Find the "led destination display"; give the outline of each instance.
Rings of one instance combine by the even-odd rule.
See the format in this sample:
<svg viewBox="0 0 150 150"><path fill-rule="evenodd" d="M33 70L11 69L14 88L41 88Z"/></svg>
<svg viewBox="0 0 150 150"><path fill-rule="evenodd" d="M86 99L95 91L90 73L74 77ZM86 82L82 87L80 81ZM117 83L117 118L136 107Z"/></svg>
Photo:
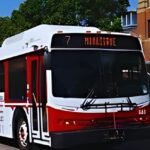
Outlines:
<svg viewBox="0 0 150 150"><path fill-rule="evenodd" d="M116 49L133 50L141 50L140 42L139 42L138 38L126 35L121 35L103 34L55 34L52 39L52 42L51 47L54 48L95 48L112 49Z"/></svg>

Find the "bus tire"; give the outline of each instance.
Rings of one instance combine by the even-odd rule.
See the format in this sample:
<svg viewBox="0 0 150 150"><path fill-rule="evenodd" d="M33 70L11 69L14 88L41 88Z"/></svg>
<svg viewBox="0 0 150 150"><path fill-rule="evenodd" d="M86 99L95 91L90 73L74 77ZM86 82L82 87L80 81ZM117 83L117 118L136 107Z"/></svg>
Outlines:
<svg viewBox="0 0 150 150"><path fill-rule="evenodd" d="M17 128L16 132L18 133L16 133L17 137L17 143L19 147L20 150L29 150L30 149L29 140L29 130L27 122L25 118L20 118L19 122L18 120Z"/></svg>

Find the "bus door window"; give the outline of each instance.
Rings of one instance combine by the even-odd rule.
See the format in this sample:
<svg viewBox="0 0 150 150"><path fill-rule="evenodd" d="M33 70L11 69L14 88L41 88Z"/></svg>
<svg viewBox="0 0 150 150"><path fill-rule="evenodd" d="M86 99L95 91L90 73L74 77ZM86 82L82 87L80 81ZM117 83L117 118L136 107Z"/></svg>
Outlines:
<svg viewBox="0 0 150 150"><path fill-rule="evenodd" d="M43 60L43 57L40 57L39 62L40 62L39 65L39 100L42 106L42 121L43 131L46 132L47 130L47 118L46 105L47 101L46 96L46 71Z"/></svg>
<svg viewBox="0 0 150 150"><path fill-rule="evenodd" d="M34 130L38 130L38 118L39 120L39 127L43 128L42 130L46 132L47 130L47 122L46 105L46 74L44 67L43 61L43 57L41 56L37 56L33 58L31 58L31 80L31 93L33 108L33 128Z"/></svg>
<svg viewBox="0 0 150 150"><path fill-rule="evenodd" d="M32 66L31 71L32 69L31 74L31 80L32 78L31 82L32 80L31 86L32 92L32 96L33 110L33 129L36 130L38 129L37 123L38 125L37 120L38 119L37 112L37 89L36 91L37 83L37 61L35 60L33 61L32 62Z"/></svg>

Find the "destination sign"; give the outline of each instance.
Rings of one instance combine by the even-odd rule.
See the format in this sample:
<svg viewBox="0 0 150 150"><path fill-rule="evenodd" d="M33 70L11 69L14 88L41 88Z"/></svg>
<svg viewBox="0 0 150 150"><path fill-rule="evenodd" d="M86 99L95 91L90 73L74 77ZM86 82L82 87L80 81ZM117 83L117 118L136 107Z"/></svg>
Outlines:
<svg viewBox="0 0 150 150"><path fill-rule="evenodd" d="M114 37L85 37L84 40L84 45L87 46L91 46L106 47L116 47L117 45L116 46L117 42L116 44L116 38Z"/></svg>
<svg viewBox="0 0 150 150"><path fill-rule="evenodd" d="M132 50L141 50L141 48L139 40L135 37L125 35L121 35L103 34L93 34L89 33L91 34L55 34L52 39L51 47L54 48L95 48L112 49L122 49L127 50L125 49Z"/></svg>

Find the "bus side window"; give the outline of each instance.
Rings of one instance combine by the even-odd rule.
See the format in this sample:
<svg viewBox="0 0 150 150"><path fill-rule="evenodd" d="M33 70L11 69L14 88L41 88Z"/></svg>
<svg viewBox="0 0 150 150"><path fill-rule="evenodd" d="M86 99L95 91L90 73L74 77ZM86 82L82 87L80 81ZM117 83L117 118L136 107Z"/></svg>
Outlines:
<svg viewBox="0 0 150 150"><path fill-rule="evenodd" d="M26 61L25 57L19 57L14 59L13 59L9 61L9 67L8 65L9 75L9 99L12 100L18 100L25 101L26 99Z"/></svg>
<svg viewBox="0 0 150 150"><path fill-rule="evenodd" d="M4 100L4 65L1 61L0 66L0 101Z"/></svg>

